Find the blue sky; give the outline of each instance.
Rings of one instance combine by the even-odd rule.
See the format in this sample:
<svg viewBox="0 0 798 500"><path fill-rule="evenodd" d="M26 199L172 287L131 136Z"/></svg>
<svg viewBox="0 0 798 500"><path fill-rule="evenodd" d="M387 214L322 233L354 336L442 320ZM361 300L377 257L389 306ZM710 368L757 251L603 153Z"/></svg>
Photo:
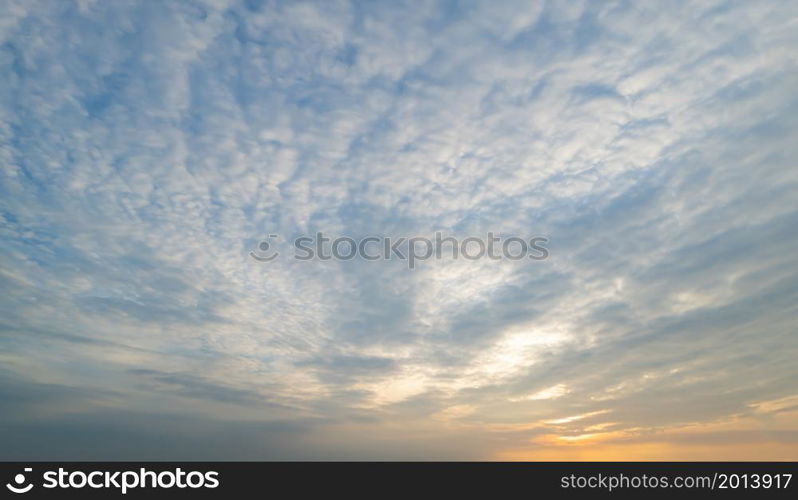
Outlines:
<svg viewBox="0 0 798 500"><path fill-rule="evenodd" d="M0 458L9 459L278 459L798 458L798 310L798 95L798 3L785 1L637 2L461 2L1 1L0 26ZM257 262L247 256L268 233L289 238L318 231L333 235L505 234L549 237L547 261L429 260L410 272L402 262Z"/></svg>

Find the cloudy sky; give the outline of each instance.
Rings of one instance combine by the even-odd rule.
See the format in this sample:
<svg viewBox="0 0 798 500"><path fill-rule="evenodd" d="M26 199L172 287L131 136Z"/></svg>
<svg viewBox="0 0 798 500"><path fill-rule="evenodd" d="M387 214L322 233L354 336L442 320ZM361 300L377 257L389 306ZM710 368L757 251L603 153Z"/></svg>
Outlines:
<svg viewBox="0 0 798 500"><path fill-rule="evenodd" d="M0 459L798 459L798 3L790 1L544 2L476 1L359 2L0 0ZM412 270L399 261L257 261L248 256L262 238L275 233L277 247L315 231L347 236L482 235L546 236L550 255L545 261L431 259Z"/></svg>

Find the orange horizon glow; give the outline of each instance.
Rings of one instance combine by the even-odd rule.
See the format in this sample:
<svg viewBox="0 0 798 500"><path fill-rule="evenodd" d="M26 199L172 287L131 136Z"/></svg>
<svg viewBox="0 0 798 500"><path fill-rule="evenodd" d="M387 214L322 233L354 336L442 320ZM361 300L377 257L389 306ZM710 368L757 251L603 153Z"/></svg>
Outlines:
<svg viewBox="0 0 798 500"><path fill-rule="evenodd" d="M798 435L798 411L789 411L761 418L746 417L706 424L696 424L653 432L627 431L600 432L575 436L547 434L531 440L530 445L498 451L491 459L505 461L793 461L798 460L798 445L793 441L783 441L784 434Z"/></svg>

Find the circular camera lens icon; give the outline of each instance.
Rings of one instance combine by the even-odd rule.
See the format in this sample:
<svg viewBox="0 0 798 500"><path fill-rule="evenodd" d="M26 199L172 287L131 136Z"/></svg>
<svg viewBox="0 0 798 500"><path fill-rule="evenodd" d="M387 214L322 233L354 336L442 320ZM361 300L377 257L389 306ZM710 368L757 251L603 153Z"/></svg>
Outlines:
<svg viewBox="0 0 798 500"><path fill-rule="evenodd" d="M14 493L26 493L32 489L34 485L30 484L23 486L26 481L25 474L19 473L14 476L14 484L8 483L6 485L8 489ZM33 468L25 468L23 472L31 472Z"/></svg>
<svg viewBox="0 0 798 500"><path fill-rule="evenodd" d="M278 236L271 233L267 239L263 240L258 244L257 251L251 251L250 254L251 257L261 262L269 262L273 260L280 255L278 252L269 252L271 247L269 240Z"/></svg>

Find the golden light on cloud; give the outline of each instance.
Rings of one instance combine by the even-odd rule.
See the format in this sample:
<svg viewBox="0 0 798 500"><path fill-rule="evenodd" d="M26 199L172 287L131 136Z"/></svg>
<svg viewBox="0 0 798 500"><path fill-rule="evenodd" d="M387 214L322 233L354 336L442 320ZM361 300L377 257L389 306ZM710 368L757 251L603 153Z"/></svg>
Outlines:
<svg viewBox="0 0 798 500"><path fill-rule="evenodd" d="M565 424L584 419L593 416L604 414L610 411L608 410L600 410L579 415L575 415L556 419L546 421L545 423L554 425Z"/></svg>
<svg viewBox="0 0 798 500"><path fill-rule="evenodd" d="M538 400L555 399L563 396L569 392L568 387L563 384L557 384L557 385L547 388L530 395L527 399L532 400Z"/></svg>

